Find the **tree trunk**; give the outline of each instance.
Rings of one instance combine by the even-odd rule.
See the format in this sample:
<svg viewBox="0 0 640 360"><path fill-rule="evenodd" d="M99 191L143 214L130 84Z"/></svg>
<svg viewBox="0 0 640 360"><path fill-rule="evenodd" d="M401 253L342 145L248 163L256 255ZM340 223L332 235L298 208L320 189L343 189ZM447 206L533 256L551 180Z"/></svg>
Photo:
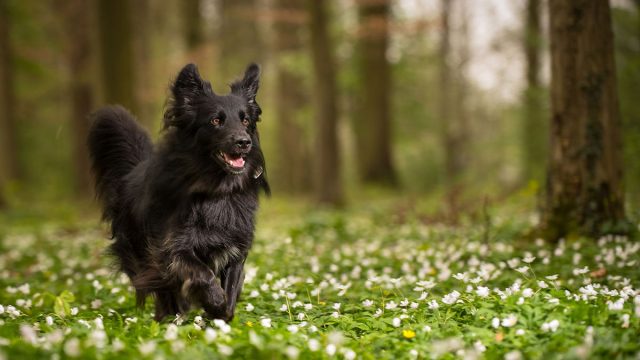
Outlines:
<svg viewBox="0 0 640 360"><path fill-rule="evenodd" d="M309 157L309 141L301 113L305 108L305 104L309 101L308 90L304 85L304 74L296 67L304 49L304 26L306 19L304 4L298 0L277 0L276 5L275 29L276 35L275 43L277 62L276 60L277 94L275 98L276 103L277 129L279 142L278 171L278 182L286 192L293 193L307 192L312 189L311 179L312 167Z"/></svg>
<svg viewBox="0 0 640 360"><path fill-rule="evenodd" d="M198 48L203 43L204 39L202 28L202 17L200 11L200 0L182 0L181 6L182 10L182 19L184 28L185 42L187 51L192 51Z"/></svg>
<svg viewBox="0 0 640 360"><path fill-rule="evenodd" d="M551 58L552 62L550 152L545 210L542 215L543 227L548 237L557 238L576 233L594 236L615 230L606 226L623 225L625 217L623 202L624 197L619 113L616 89L615 69L610 5L608 0L549 0L549 8L551 27Z"/></svg>
<svg viewBox="0 0 640 360"><path fill-rule="evenodd" d="M258 31L257 23L258 19L257 0L221 0L221 9L222 15L220 18L221 24L219 38L221 44L220 59L221 73L223 81L228 82L242 74L247 64L251 62L262 62L263 47L262 39Z"/></svg>
<svg viewBox="0 0 640 360"><path fill-rule="evenodd" d="M91 70L91 29L93 28L91 23L92 15L91 2L83 0L56 1L57 8L62 10L61 14L63 19L68 45L66 50L68 66L72 74L70 81L71 111L71 125L73 144L73 163L75 167L75 192L78 197L87 199L92 197L93 192L90 171L90 164L86 147L89 125L88 115L93 109L93 92Z"/></svg>
<svg viewBox="0 0 640 360"><path fill-rule="evenodd" d="M339 152L339 146L337 130L337 89L332 46L328 31L327 0L308 0L310 20L311 45L314 76L316 107L316 132L315 173L316 197L319 203L335 206L341 205L343 201Z"/></svg>
<svg viewBox="0 0 640 360"><path fill-rule="evenodd" d="M543 115L543 109L544 105L542 88L540 78L542 39L540 20L541 0L527 0L524 35L523 40L526 63L526 74L527 86L523 95L524 104L523 149L523 177L524 181L535 180L541 183L546 156L547 142L544 135L546 127Z"/></svg>
<svg viewBox="0 0 640 360"><path fill-rule="evenodd" d="M137 118L146 128L152 132L160 126L160 122L154 116L157 112L157 105L155 102L155 95L153 92L153 82L151 77L154 73L154 67L152 43L152 9L150 0L136 0L131 2L131 10L134 15L135 23L135 31L131 34L132 38L133 54L133 64L135 75L135 81L134 85L136 113ZM159 6L166 6L166 4L162 4Z"/></svg>
<svg viewBox="0 0 640 360"><path fill-rule="evenodd" d="M13 55L10 37L10 12L9 5L7 0L0 0L0 208L6 207L6 199L3 192L10 181L18 179L21 175L21 171L18 160L17 127L15 117L15 96L13 80L12 53Z"/></svg>
<svg viewBox="0 0 640 360"><path fill-rule="evenodd" d="M113 104L121 104L135 114L138 110L135 91L135 73L134 52L132 30L132 2L125 0L98 0L98 11L101 51L102 81L104 85L104 95L106 103Z"/></svg>
<svg viewBox="0 0 640 360"><path fill-rule="evenodd" d="M466 152L468 137L468 125L466 79L464 74L469 57L468 41L466 32L466 18L460 16L464 26L460 38L458 60L454 65L451 36L451 19L453 12L454 0L441 0L441 36L439 46L440 75L439 84L440 103L439 116L442 123L442 138L445 161L446 211L449 221L456 222L460 211L460 197L463 186L463 177L467 164ZM456 68L455 75L452 69Z"/></svg>
<svg viewBox="0 0 640 360"><path fill-rule="evenodd" d="M360 20L360 30L358 34L359 70L360 94L358 101L357 122L355 131L357 159L359 175L363 182L389 186L398 185L393 163L392 149L391 100L390 94L391 86L391 68L386 56L389 40L390 0L359 0L358 11Z"/></svg>

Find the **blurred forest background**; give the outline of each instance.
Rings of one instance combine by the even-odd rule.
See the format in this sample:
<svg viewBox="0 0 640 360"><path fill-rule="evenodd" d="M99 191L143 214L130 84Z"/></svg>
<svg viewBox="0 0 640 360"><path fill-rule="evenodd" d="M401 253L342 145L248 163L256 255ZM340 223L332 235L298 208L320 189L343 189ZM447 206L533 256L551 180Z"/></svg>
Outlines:
<svg viewBox="0 0 640 360"><path fill-rule="evenodd" d="M431 216L448 220L519 193L539 200L543 198L549 154L551 65L550 54L549 3L544 0L306 0L42 0L0 0L0 207L19 214L49 212L52 206L69 207L92 204L93 193L85 142L88 125L87 114L103 105L117 102L132 110L156 138L161 135L160 125L169 83L184 64L194 61L218 93L227 93L227 86L252 60L262 65L263 75L258 99L263 109L261 135L275 196L311 204L349 205L380 194L423 203ZM640 56L640 1L618 0L610 2L621 126L623 144L624 198L632 215L640 198Z"/></svg>

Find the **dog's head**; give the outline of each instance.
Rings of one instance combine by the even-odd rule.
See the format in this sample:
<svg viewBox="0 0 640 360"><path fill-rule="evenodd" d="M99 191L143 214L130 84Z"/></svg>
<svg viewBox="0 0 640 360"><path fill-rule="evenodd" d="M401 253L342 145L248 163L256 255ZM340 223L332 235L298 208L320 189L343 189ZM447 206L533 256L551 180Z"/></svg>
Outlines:
<svg viewBox="0 0 640 360"><path fill-rule="evenodd" d="M202 167L212 169L217 173L225 177L227 184L240 184L252 181L269 191L265 176L265 167L264 158L260 147L257 123L260 119L261 109L256 101L256 97L259 86L260 69L255 63L248 66L242 79L231 84L231 92L226 95L216 95L213 91L210 83L202 79L195 65L189 63L180 72L171 88L172 96L164 118L165 128L174 128L174 134L195 158Z"/></svg>

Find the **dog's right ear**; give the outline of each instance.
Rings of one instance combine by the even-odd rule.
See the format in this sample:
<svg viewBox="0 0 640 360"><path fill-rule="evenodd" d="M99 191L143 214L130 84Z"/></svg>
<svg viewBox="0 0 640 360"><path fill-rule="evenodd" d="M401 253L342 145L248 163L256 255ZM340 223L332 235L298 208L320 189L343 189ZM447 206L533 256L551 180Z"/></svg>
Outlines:
<svg viewBox="0 0 640 360"><path fill-rule="evenodd" d="M184 127L192 123L196 116L195 104L203 97L210 96L214 94L210 83L202 79L195 64L188 64L182 69L171 87L172 97L171 102L165 117L165 127L173 126L180 127Z"/></svg>

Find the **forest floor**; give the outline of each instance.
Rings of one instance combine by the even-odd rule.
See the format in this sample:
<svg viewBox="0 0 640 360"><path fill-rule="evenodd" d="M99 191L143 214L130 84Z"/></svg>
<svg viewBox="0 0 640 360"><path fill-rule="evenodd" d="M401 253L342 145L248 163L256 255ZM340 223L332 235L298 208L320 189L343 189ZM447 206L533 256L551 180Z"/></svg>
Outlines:
<svg viewBox="0 0 640 360"><path fill-rule="evenodd" d="M556 243L529 241L522 235L536 219L529 214L506 207L490 210L483 221L464 221L458 228L429 223L423 218L387 205L374 210L354 210L338 212L300 211L268 201L263 206L255 241L246 266L246 281L235 319L229 324L200 318L199 311L160 323L152 321L152 304L138 310L127 278L114 273L103 252L108 243L106 227L98 224L97 216L82 220L24 222L15 217L0 218L0 329L0 359L72 358L129 359L186 358L190 359L231 357L244 359L277 358L411 359L434 358L638 358L640 354L640 243L623 237L605 237L598 240L570 239Z"/></svg>

